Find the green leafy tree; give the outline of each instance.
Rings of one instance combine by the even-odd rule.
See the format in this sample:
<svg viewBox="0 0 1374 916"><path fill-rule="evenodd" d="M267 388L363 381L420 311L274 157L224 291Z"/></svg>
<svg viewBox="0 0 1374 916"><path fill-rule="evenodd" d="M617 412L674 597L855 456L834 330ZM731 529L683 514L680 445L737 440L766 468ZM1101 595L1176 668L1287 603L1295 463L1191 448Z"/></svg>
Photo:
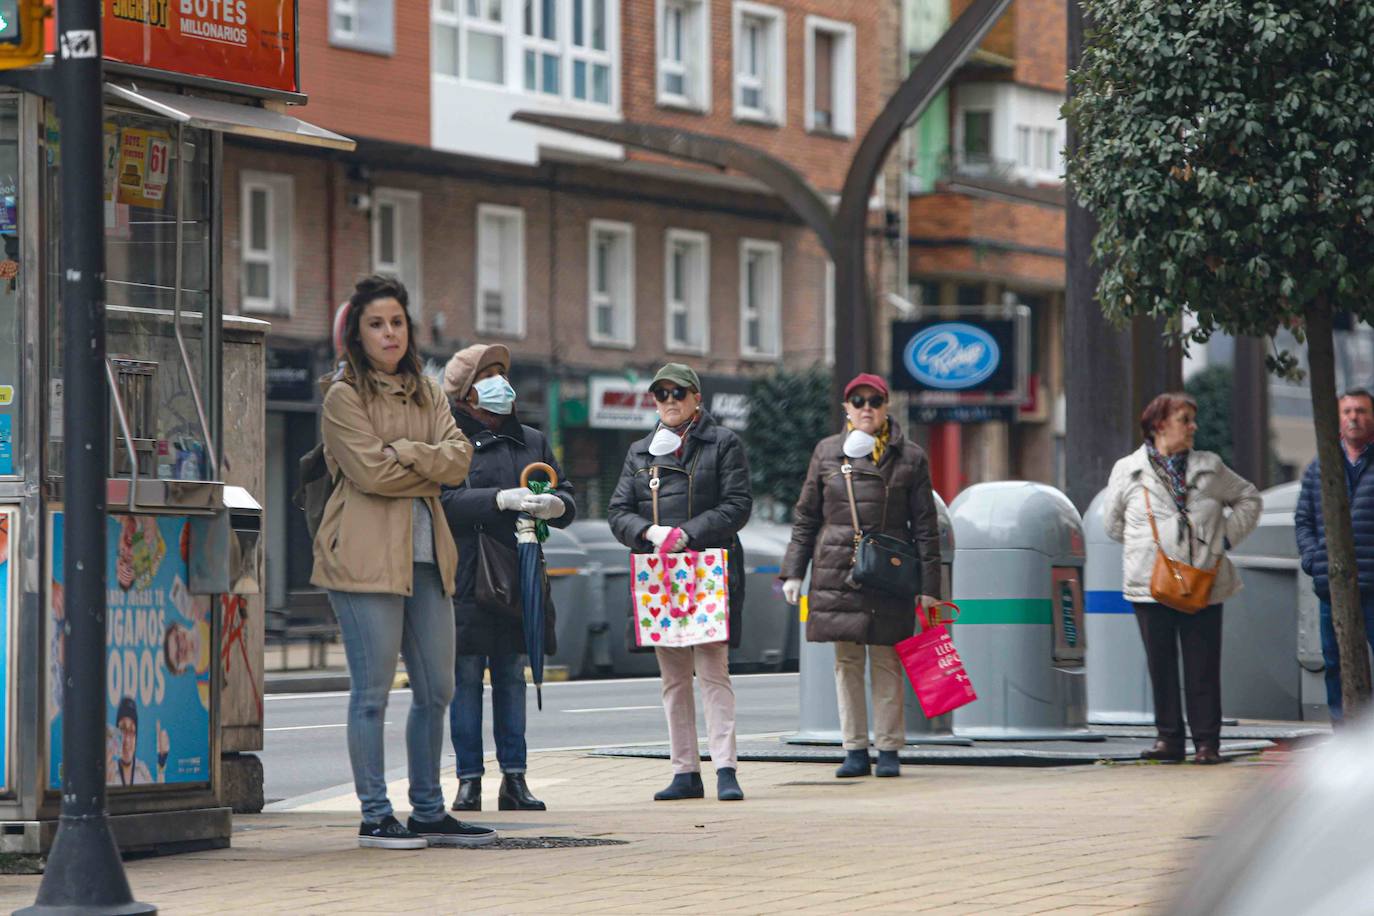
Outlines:
<svg viewBox="0 0 1374 916"><path fill-rule="evenodd" d="M812 450L819 440L832 433L830 402L830 373L819 368L801 372L782 371L754 381L751 388L749 423L743 437L750 464L754 496L770 501L788 521L807 471Z"/></svg>
<svg viewBox="0 0 1374 916"><path fill-rule="evenodd" d="M1106 314L1120 321L1142 314L1162 318L1171 336L1200 343L1217 331L1268 338L1285 326L1307 343L1315 431L1322 470L1321 492L1330 563L1333 612L1341 659L1344 703L1351 712L1367 704L1370 680L1356 578L1349 509L1338 430L1332 331L1333 310L1348 310L1374 321L1374 2L1360 0L1080 0L1089 27L1079 69L1071 76L1076 94L1065 111L1079 138L1067 170L1076 196L1100 223L1092 254L1103 270L1097 294ZM1270 370L1290 375L1297 373L1293 353L1275 353ZM1196 316L1197 329L1185 336L1183 314Z"/></svg>
<svg viewBox="0 0 1374 916"><path fill-rule="evenodd" d="M1231 403L1233 382L1233 373L1230 367L1222 365L1212 365L1194 374L1185 384L1185 389L1198 403L1197 421L1198 427L1194 442L1197 449L1215 452L1227 465L1232 463Z"/></svg>

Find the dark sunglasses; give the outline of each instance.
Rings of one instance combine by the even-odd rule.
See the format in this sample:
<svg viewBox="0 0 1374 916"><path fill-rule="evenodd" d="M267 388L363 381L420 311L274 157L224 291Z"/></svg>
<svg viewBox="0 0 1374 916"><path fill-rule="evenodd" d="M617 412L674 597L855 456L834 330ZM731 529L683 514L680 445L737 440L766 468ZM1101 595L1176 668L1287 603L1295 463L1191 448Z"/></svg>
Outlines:
<svg viewBox="0 0 1374 916"><path fill-rule="evenodd" d="M856 409L862 409L866 404L871 408L876 409L882 407L886 402L886 397L880 394L871 395L866 398L859 394L853 394L848 399L848 403Z"/></svg>
<svg viewBox="0 0 1374 916"><path fill-rule="evenodd" d="M670 396L677 401L682 401L686 400L689 394L689 390L681 386L675 386L671 388L666 387L656 388L652 390L653 397L660 403L667 401Z"/></svg>

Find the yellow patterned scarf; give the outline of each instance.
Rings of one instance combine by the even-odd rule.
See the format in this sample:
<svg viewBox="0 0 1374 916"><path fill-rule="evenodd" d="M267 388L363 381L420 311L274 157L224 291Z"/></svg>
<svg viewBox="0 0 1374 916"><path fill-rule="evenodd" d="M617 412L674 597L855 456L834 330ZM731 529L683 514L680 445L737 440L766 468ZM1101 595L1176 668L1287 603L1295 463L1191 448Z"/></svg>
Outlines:
<svg viewBox="0 0 1374 916"><path fill-rule="evenodd" d="M884 423L883 429L875 436L875 444L871 454L871 458L875 465L879 463L888 446L891 432L891 423L890 419ZM855 428L852 423L847 421L846 426L846 432L851 431Z"/></svg>

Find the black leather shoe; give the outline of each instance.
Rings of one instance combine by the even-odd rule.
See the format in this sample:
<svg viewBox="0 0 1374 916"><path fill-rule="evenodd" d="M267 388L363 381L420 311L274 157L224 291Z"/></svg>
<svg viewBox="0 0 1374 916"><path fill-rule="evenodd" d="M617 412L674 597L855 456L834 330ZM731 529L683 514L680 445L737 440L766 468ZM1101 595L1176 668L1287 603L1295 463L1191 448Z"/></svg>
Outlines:
<svg viewBox="0 0 1374 916"><path fill-rule="evenodd" d="M843 764L837 769L835 774L837 778L848 778L866 776L871 774L870 758L866 749L848 750Z"/></svg>
<svg viewBox="0 0 1374 916"><path fill-rule="evenodd" d="M532 795L527 785L524 774L504 774L498 796L498 804L499 810L515 810L542 811L546 810L546 804Z"/></svg>
<svg viewBox="0 0 1374 916"><path fill-rule="evenodd" d="M699 799L704 798L704 785L699 772L675 774L672 781L666 788L654 794L654 800L659 801L691 799Z"/></svg>
<svg viewBox="0 0 1374 916"><path fill-rule="evenodd" d="M885 751L879 750L878 759L874 772L876 777L900 777L900 760L898 751Z"/></svg>
<svg viewBox="0 0 1374 916"><path fill-rule="evenodd" d="M455 811L481 811L481 777L471 777L469 778L461 778L458 793L451 807Z"/></svg>
<svg viewBox="0 0 1374 916"><path fill-rule="evenodd" d="M1157 740L1151 748L1141 752L1140 759L1148 761L1169 762L1182 762L1186 756L1184 748L1180 745L1174 745L1162 740Z"/></svg>
<svg viewBox="0 0 1374 916"><path fill-rule="evenodd" d="M722 768L717 771L717 796L719 801L736 801L744 799L744 794L738 782L735 768Z"/></svg>
<svg viewBox="0 0 1374 916"><path fill-rule="evenodd" d="M1194 758L1194 763L1200 765L1214 765L1219 764L1223 761L1219 754L1219 745L1210 743L1204 743L1197 746Z"/></svg>

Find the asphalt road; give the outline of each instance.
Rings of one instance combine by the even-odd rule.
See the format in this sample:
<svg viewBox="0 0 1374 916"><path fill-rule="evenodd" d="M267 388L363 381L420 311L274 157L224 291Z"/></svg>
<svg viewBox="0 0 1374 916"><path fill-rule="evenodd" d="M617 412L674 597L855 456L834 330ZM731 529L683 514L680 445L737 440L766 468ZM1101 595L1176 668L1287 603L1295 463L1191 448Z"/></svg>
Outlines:
<svg viewBox="0 0 1374 916"><path fill-rule="evenodd" d="M544 684L544 710L536 709L534 691L528 690L527 741L530 751L666 742L667 737L657 678L574 681ZM347 693L335 692L266 696L264 765L266 799L270 803L352 785L346 745ZM797 725L798 674L735 675L734 684L737 700L738 735L771 735L793 731ZM386 718L386 757L389 780L405 775L404 725L410 702L410 690L392 691ZM488 689L484 704L485 749L489 755L494 747L490 726L490 694ZM455 759L447 739L443 767L450 772ZM698 701L699 730L705 731Z"/></svg>

